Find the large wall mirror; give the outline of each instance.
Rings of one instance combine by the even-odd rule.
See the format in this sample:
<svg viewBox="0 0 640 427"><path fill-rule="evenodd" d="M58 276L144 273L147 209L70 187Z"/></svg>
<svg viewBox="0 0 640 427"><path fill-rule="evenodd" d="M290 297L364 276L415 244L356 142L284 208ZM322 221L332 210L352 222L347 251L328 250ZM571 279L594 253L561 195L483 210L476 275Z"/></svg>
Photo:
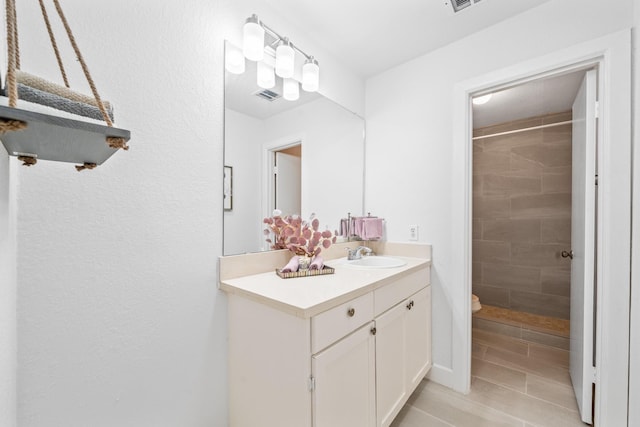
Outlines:
<svg viewBox="0 0 640 427"><path fill-rule="evenodd" d="M340 219L348 214L359 215L363 213L364 183L364 119L318 93L308 93L301 89L298 101L287 101L282 96L282 80L276 76L276 87L266 90L257 85L256 63L247 60L243 74L235 74L225 71L224 198L224 255L229 255L268 250L262 220L278 208L285 214L298 214L307 219L313 212L320 220L322 229L339 230ZM236 48L226 41L225 52Z"/></svg>

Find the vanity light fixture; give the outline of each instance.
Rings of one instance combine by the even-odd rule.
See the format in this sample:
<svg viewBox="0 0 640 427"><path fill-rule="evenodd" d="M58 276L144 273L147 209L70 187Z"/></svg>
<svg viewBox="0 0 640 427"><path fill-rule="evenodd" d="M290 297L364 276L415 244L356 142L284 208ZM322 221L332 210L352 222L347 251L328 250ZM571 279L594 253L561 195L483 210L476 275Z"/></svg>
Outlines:
<svg viewBox="0 0 640 427"><path fill-rule="evenodd" d="M472 101L474 105L482 105L486 103L491 99L492 95L491 93L488 94L476 97L473 98Z"/></svg>
<svg viewBox="0 0 640 427"><path fill-rule="evenodd" d="M243 29L243 53L246 58L253 61L261 61L264 57L264 50L265 30L261 24L256 14L246 19Z"/></svg>
<svg viewBox="0 0 640 427"><path fill-rule="evenodd" d="M243 74L245 71L245 58L242 51L238 48L230 44L227 44L227 49L225 53L225 68L230 72L234 74Z"/></svg>
<svg viewBox="0 0 640 427"><path fill-rule="evenodd" d="M276 83L271 84L271 78L268 74L270 64L260 65L265 57L265 35L269 35L271 40L266 43L270 47L275 47L275 74L285 80L295 78L295 56L297 52L303 56L305 60L302 70L302 87L305 91L314 92L319 89L319 70L318 61L312 56L304 52L287 38L280 35L260 20L257 15L254 14L246 20L243 29L243 54L247 59L258 62L258 86L265 88L272 88ZM296 80L295 99L299 97L299 85ZM293 97L293 83L289 83L290 90ZM285 94L284 98L288 99Z"/></svg>
<svg viewBox="0 0 640 427"><path fill-rule="evenodd" d="M263 61L257 62L257 85L262 88L267 89L272 89L275 85L275 78L274 67L270 65Z"/></svg>
<svg viewBox="0 0 640 427"><path fill-rule="evenodd" d="M284 78L283 81L283 98L290 101L294 101L299 99L299 85L298 81L292 78Z"/></svg>
<svg viewBox="0 0 640 427"><path fill-rule="evenodd" d="M276 62L275 71L278 76L284 78L291 78L294 76L295 54L294 50L291 46L291 43L288 38L282 39L276 49Z"/></svg>
<svg viewBox="0 0 640 427"><path fill-rule="evenodd" d="M307 59L302 69L302 87L304 91L310 92L314 92L318 90L319 86L319 68L317 60L312 56Z"/></svg>

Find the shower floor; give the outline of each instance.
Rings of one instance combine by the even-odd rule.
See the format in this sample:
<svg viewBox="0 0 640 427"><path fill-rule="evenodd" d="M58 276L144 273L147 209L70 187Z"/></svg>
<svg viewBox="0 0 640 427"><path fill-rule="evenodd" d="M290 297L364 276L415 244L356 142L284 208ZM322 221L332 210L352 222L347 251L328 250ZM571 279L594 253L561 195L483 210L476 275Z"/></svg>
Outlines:
<svg viewBox="0 0 640 427"><path fill-rule="evenodd" d="M569 320L555 318L528 313L482 304L482 309L473 315L473 327L477 329L482 329L490 332L503 334L517 338L531 341L546 345L568 350L569 346L569 328L570 324Z"/></svg>

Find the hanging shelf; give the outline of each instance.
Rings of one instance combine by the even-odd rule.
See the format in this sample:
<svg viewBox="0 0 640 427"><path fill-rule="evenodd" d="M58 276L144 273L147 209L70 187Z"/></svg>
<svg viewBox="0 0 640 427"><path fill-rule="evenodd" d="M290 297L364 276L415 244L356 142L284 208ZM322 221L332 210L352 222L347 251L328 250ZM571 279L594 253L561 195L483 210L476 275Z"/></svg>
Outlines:
<svg viewBox="0 0 640 427"><path fill-rule="evenodd" d="M99 124L47 114L0 105L0 118L25 122L28 126L21 130L7 132L0 137L9 155L19 157L33 157L38 160L47 160L85 164L83 163L101 165L119 149L111 148L106 142L107 137L123 138L126 143L130 138L130 131Z"/></svg>
<svg viewBox="0 0 640 427"><path fill-rule="evenodd" d="M20 68L15 0L6 0L7 36L9 63L7 77L6 96L0 96L0 138L9 155L18 157L27 166L33 165L39 160L45 160L78 163L77 170L91 169L103 163L119 149L128 150L127 142L130 138L130 131L113 127L111 112L107 113L107 105L100 98L58 1L53 1L94 96L89 102L97 107L104 122L93 120L58 110L40 101L30 102L18 98L18 83L16 75ZM48 18L43 0L39 0L42 12L66 87L61 89L72 94L72 99L77 95L70 90L65 71ZM58 93L54 89L50 94L45 87L45 97Z"/></svg>

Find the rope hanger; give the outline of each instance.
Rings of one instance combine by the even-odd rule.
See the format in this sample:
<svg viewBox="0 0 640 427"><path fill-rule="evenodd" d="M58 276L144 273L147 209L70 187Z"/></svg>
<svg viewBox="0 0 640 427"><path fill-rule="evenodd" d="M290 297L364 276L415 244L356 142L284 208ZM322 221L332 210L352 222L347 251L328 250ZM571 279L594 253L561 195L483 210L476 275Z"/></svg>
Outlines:
<svg viewBox="0 0 640 427"><path fill-rule="evenodd" d="M7 41L8 51L8 66L7 79L8 103L10 107L16 108L18 97L16 70L20 70L20 53L18 41L18 27L15 0L6 0ZM54 5L67 34L69 40L83 71L85 77L90 87L95 103L108 127L113 127L113 123L101 99L95 84L58 0L53 0ZM66 72L51 25L44 0L39 0L41 12L45 23L63 81L66 87L70 87ZM25 129L28 123L16 120L0 119L0 133ZM128 150L125 138L107 136L105 141L110 148ZM76 166L76 170L92 169L97 166L93 163L86 163L82 166ZM24 165L30 166L38 161L32 157L29 163L23 159Z"/></svg>

